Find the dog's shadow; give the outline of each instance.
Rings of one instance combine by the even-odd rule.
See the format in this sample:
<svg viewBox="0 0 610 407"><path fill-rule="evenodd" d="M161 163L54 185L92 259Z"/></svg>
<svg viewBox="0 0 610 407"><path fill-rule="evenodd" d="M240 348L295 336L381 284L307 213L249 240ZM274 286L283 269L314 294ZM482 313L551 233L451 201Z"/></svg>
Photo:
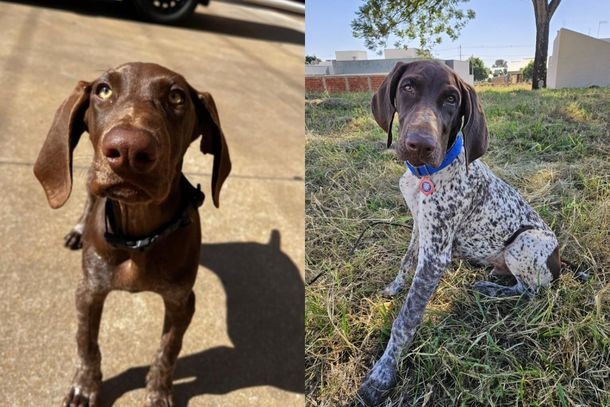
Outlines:
<svg viewBox="0 0 610 407"><path fill-rule="evenodd" d="M176 405L185 406L192 397L203 394L223 394L242 388L261 385L268 385L292 392L304 393L304 284L297 267L286 254L280 250L280 232L273 230L268 244L251 242L235 243L201 244L200 263L218 276L224 287L227 299L227 322L228 334L235 347L220 346L181 357L177 360L173 391ZM149 366L140 366L126 371L103 382L102 389L103 405L111 405L125 393L143 387Z"/></svg>

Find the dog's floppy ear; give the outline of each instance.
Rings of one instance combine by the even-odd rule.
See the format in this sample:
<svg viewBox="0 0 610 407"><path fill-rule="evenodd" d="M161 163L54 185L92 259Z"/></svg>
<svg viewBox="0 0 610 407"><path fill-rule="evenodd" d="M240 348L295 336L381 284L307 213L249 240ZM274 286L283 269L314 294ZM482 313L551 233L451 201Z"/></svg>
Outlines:
<svg viewBox="0 0 610 407"><path fill-rule="evenodd" d="M392 143L392 126L394 115L396 111L395 102L396 88L401 77L409 65L409 63L398 62L391 72L387 75L381 85L373 96L371 106L374 118L380 127L386 131L387 135L387 147L389 148Z"/></svg>
<svg viewBox="0 0 610 407"><path fill-rule="evenodd" d="M460 85L462 95L462 105L463 123L462 132L464 139L464 145L467 165L484 155L488 148L488 132L485 117L478 98L473 87L458 78Z"/></svg>
<svg viewBox="0 0 610 407"><path fill-rule="evenodd" d="M84 114L87 109L90 91L90 84L81 80L72 93L57 110L52 124L42 148L34 165L34 173L44 189L50 206L55 209L61 207L67 200L72 190L72 155L82 133L87 130L84 120Z"/></svg>
<svg viewBox="0 0 610 407"><path fill-rule="evenodd" d="M210 93L194 91L195 95L194 99L196 108L198 125L196 126L197 132L201 135L200 150L205 154L213 154L212 191L213 202L216 207L219 207L219 196L222 185L228 176L231 170L231 163L228 149L222 129L214 100Z"/></svg>

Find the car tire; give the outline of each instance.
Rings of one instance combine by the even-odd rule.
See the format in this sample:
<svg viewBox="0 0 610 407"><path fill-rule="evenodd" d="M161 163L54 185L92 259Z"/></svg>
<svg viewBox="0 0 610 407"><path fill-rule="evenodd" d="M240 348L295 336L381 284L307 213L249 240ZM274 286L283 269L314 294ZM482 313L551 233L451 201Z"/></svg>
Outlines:
<svg viewBox="0 0 610 407"><path fill-rule="evenodd" d="M193 13L198 3L198 0L133 0L133 4L138 12L147 20L159 23L168 24L176 23L185 19Z"/></svg>

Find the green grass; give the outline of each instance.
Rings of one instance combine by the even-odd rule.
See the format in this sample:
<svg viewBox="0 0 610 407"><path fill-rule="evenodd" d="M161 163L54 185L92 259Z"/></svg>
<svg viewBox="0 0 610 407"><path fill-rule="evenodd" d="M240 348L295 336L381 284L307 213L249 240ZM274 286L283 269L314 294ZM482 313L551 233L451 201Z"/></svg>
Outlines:
<svg viewBox="0 0 610 407"><path fill-rule="evenodd" d="M480 298L470 288L471 284L487 277L487 270L454 261L429 304L413 343L402 359L399 382L386 405L471 406L610 406L610 220L610 88L530 91L516 88L487 88L479 91L490 133L490 150L482 159L500 176L517 188L545 219L560 239L562 257L575 267L592 275L587 283L579 283L570 272L562 275L559 281L532 300ZM386 136L370 116L370 93L338 95L308 95L306 101L306 276L306 375L308 404L319 406L348 405L367 371L384 350L394 318L404 299L404 293L391 300L383 298L378 292L393 279L409 241L411 219L398 188L398 180L405 169L385 147ZM367 230L354 251L354 243L367 226L378 220L403 225L378 224Z"/></svg>

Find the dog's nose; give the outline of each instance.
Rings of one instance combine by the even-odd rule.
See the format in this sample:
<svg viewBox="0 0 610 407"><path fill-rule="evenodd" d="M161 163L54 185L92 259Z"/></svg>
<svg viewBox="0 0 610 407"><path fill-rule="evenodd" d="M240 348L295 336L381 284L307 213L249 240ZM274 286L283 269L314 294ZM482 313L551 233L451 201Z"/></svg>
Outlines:
<svg viewBox="0 0 610 407"><path fill-rule="evenodd" d="M115 171L125 170L140 173L145 173L152 169L157 161L158 155L157 143L150 133L144 130L127 128L115 128L106 134L102 142L102 151L111 168Z"/></svg>
<svg viewBox="0 0 610 407"><path fill-rule="evenodd" d="M417 133L412 133L407 136L405 140L406 149L410 154L414 154L418 157L430 157L436 148L436 143L434 139L430 136Z"/></svg>

